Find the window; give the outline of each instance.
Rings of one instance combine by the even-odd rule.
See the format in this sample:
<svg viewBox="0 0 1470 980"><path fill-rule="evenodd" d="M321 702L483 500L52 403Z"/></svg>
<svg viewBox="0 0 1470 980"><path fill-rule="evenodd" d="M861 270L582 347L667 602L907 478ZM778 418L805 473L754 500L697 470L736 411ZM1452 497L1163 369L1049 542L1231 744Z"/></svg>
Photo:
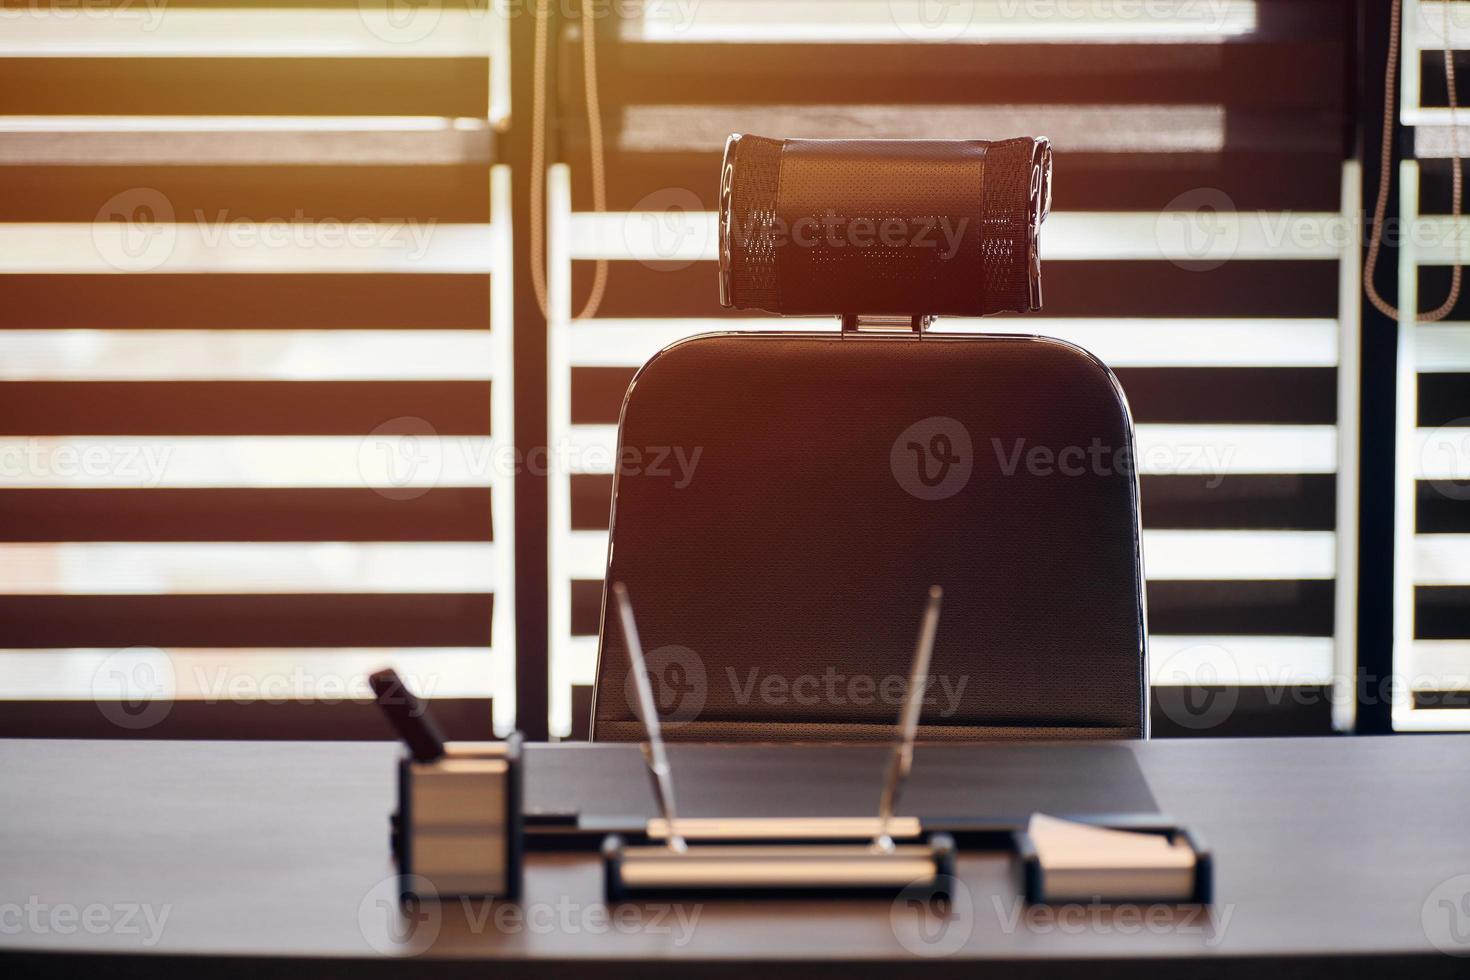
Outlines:
<svg viewBox="0 0 1470 980"><path fill-rule="evenodd" d="M1443 49L1451 48L1457 66L1470 42L1470 21L1464 4L1411 2L1404 4L1400 125L1413 128L1413 159L1405 159L1399 169L1399 207L1405 230L1398 244L1399 328L1395 545L1396 553L1393 726L1402 730L1470 729L1470 560L1470 402L1470 334L1463 300L1438 322L1416 322L1413 310L1433 310L1449 294L1451 265L1470 256L1463 242L1467 220L1451 216L1451 154L1466 152L1465 123L1450 110Z"/></svg>
<svg viewBox="0 0 1470 980"><path fill-rule="evenodd" d="M1353 702L1332 696L1333 679L1354 669L1355 526L1356 464L1357 249L1344 228L1358 207L1358 175L1341 148L1349 12L1329 3L1098 5L749 2L705 0L687 13L659 3L598 36L608 213L595 213L578 26L568 26L559 55L564 164L551 174L551 439L577 447L583 464L552 484L551 730L567 734L582 717L594 671L616 423L623 392L639 363L676 338L712 329L812 328L814 322L731 316L716 302L715 235L719 162L726 134L901 137L1048 135L1056 148L1056 199L1043 235L1045 310L1025 318L941 319L938 329L1049 333L1089 347L1117 370L1138 424L1152 659L1156 731L1188 733L1199 724L1177 689L1226 685L1244 708L1295 717L1265 726L1350 727ZM598 260L608 263L605 294L592 317L571 319L587 300Z"/></svg>
<svg viewBox="0 0 1470 980"><path fill-rule="evenodd" d="M0 638L8 697L50 700L173 695L183 702L335 702L366 694L365 672L389 660L423 692L446 698L493 698L496 727L509 731L515 716L511 480L504 462L514 398L510 374L509 171L495 162L496 129L508 118L507 20L475 7L405 9L368 2L196 4L26 5L0 9L0 162L6 174L0 228L0 459L4 544L0 546Z"/></svg>
<svg viewBox="0 0 1470 980"><path fill-rule="evenodd" d="M721 311L717 301L713 215L721 150L728 133L821 136L1049 135L1057 151L1055 209L1043 232L1045 309L1038 317L941 320L938 329L1044 332L1090 347L1117 370L1138 423L1156 733L1203 732L1181 692L1222 687L1260 731L1352 729L1359 604L1359 412L1359 169L1351 154L1354 11L1331 0L1226 0L1154 4L897 0L651 0L593 5L594 78L579 4L548 0L543 202L530 202L536 0L456 0L404 6L389 0L188 0L153 6L119 0L105 7L19 3L0 7L0 547L0 665L10 697L46 704L130 695L318 702L362 692L365 670L391 661L425 694L464 702L478 724L490 699L496 729L581 733L594 670L618 406L635 368L666 343L705 330L832 327ZM1470 337L1457 322L1407 327L1402 374L1399 547L1397 672L1423 677L1394 715L1403 727L1461 726L1470 708L1436 696L1465 688L1470 580L1463 482L1470 477ZM1419 220L1448 211L1448 134L1434 25L1445 5L1407 2L1403 123L1415 126L1419 160L1404 164L1404 214ZM1403 249L1396 258L1424 296L1440 296L1449 251ZM513 421L544 414L548 474L528 483ZM532 293L526 216L542 209L545 313ZM545 499L547 528L525 516L529 493ZM1453 5L1452 42L1470 38Z"/></svg>

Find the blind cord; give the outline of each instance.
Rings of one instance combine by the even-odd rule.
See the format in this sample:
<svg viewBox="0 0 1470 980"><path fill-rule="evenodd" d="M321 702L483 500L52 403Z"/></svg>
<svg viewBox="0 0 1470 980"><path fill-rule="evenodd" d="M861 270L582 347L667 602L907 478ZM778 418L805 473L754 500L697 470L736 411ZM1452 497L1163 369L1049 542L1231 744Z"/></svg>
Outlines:
<svg viewBox="0 0 1470 980"><path fill-rule="evenodd" d="M1385 75L1383 123L1380 144L1380 173L1367 254L1363 274L1363 286L1369 301L1384 316L1399 320L1399 310L1381 297L1373 281L1380 249L1390 181L1391 153L1395 109L1393 93L1399 55L1402 0L1393 0ZM1462 180L1456 112L1457 104L1455 73L1450 38L1450 4L1443 5L1444 59L1451 133L1452 181L1451 213L1453 218L1460 218L1462 203ZM1462 268L1457 262L1452 268L1450 288L1446 300L1435 310L1416 314L1416 322L1435 322L1443 319L1457 304L1461 290Z"/></svg>
<svg viewBox="0 0 1470 980"><path fill-rule="evenodd" d="M529 241L533 290L543 317L548 313L545 243L545 208L544 185L546 145L546 122L548 15L549 0L536 0L533 66L534 85L532 107L530 165L531 172ZM592 2L583 0L581 11L584 95L588 119L590 167L594 213L606 211L606 177L595 40L595 11ZM597 258L595 265L594 279L587 301L573 319L583 319L594 316L605 294L608 266L606 258Z"/></svg>
<svg viewBox="0 0 1470 980"><path fill-rule="evenodd" d="M533 52L533 76L529 197L529 242L531 274L534 293L543 317L547 316L547 289L544 245L545 87L544 82L546 73L548 0L536 0Z"/></svg>
<svg viewBox="0 0 1470 980"><path fill-rule="evenodd" d="M596 55L594 5L590 0L582 0L581 10L585 105L588 119L590 166L594 212L600 214L606 211L606 191L604 149ZM604 257L595 260L595 271L591 290L584 307L573 319L582 319L594 316L602 300L606 286L608 263Z"/></svg>

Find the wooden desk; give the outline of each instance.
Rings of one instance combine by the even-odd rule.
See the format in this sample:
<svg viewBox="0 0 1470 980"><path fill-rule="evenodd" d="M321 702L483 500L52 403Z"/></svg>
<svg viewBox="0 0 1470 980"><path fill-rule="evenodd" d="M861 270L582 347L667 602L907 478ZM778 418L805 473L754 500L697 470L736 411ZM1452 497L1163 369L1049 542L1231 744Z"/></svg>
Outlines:
<svg viewBox="0 0 1470 980"><path fill-rule="evenodd" d="M1064 914L1019 907L1005 856L967 852L959 863L965 890L948 920L890 899L703 901L604 907L598 859L587 853L534 853L529 858L525 901L518 908L454 902L429 911L417 936L398 943L387 832L396 746L383 743L292 743L0 741L0 959L7 975L155 975L169 969L222 976L566 976L572 971L604 977L666 975L848 977L860 970L928 976L1191 976L1470 975L1470 960L1441 954L1433 940L1470 955L1470 820L1470 737L1120 742L1132 752L1161 808L1203 833L1218 856L1217 904L1210 913L1078 907ZM634 746L532 747L528 763L594 774L626 765ZM812 775L813 787L847 778L836 765ZM715 779L707 748L701 779Z"/></svg>

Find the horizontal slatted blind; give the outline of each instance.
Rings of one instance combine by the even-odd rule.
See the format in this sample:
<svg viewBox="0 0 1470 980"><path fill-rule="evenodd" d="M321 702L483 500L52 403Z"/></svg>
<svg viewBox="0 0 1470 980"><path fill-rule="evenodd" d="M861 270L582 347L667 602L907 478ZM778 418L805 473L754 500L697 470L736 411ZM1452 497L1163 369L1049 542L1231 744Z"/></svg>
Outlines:
<svg viewBox="0 0 1470 980"><path fill-rule="evenodd" d="M0 15L0 459L0 658L9 697L60 698L173 692L182 699L254 697L313 700L365 694L364 672L391 662L427 695L494 698L497 728L509 728L515 712L510 428L509 175L495 160L495 130L508 111L506 20L484 4L401 6L352 1L51 5L4 1Z"/></svg>
<svg viewBox="0 0 1470 980"><path fill-rule="evenodd" d="M1353 518L1356 451L1356 247L1342 212L1357 212L1356 170L1342 164L1345 9L1334 3L1234 2L1205 5L1062 5L706 1L689 10L658 4L597 34L607 152L608 212L592 212L586 125L568 124L549 185L551 439L567 447L570 473L552 480L552 731L572 730L573 687L592 682L618 408L636 365L679 336L732 327L810 329L818 323L726 314L717 307L714 209L722 144L728 132L804 137L1051 136L1056 149L1056 206L1043 234L1046 309L1039 317L941 320L940 329L1039 332L1067 338L1095 351L1117 370L1138 423L1152 656L1155 685L1265 688L1287 710L1312 697L1325 714L1333 679L1353 665ZM561 118L573 119L583 106L578 29L561 38ZM610 262L606 294L595 317L575 321L599 258ZM1218 717L1192 714L1177 697L1162 724L1186 729L1213 726ZM1351 724L1352 702L1337 698L1336 725Z"/></svg>
<svg viewBox="0 0 1470 980"><path fill-rule="evenodd" d="M1414 159L1404 161L1400 171L1400 207L1406 230L1399 243L1400 348L1397 418L1397 476L1394 727L1403 730L1470 729L1470 302L1462 299L1443 321L1416 324L1413 311L1437 307L1447 294L1452 263L1470 261L1470 219L1450 217L1451 154L1458 139L1461 154L1470 153L1470 115L1450 115L1442 50L1450 46L1458 68L1470 46L1470 3L1406 3L1403 10L1401 124L1414 127Z"/></svg>

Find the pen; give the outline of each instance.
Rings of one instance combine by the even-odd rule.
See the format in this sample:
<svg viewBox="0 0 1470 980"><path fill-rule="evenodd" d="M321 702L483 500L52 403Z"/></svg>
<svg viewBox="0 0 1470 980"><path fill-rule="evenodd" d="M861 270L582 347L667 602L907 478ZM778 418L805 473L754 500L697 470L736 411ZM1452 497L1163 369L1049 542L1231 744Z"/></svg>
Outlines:
<svg viewBox="0 0 1470 980"><path fill-rule="evenodd" d="M427 705L410 691L393 669L389 668L371 674L369 681L377 702L395 731L407 746L416 762L430 763L444 756L444 738L427 712Z"/></svg>
<svg viewBox="0 0 1470 980"><path fill-rule="evenodd" d="M668 831L668 847L675 852L685 852L686 842L678 830L676 809L670 768L661 731L661 725L627 589L622 582L615 582L612 588L617 603L643 722L648 736L643 751L645 761Z"/></svg>
<svg viewBox="0 0 1470 980"><path fill-rule="evenodd" d="M942 589L935 584L929 589L907 690L893 744L880 803L879 828L873 846L878 851L891 853L895 847L888 831L900 793L911 769L914 746L939 617Z"/></svg>

